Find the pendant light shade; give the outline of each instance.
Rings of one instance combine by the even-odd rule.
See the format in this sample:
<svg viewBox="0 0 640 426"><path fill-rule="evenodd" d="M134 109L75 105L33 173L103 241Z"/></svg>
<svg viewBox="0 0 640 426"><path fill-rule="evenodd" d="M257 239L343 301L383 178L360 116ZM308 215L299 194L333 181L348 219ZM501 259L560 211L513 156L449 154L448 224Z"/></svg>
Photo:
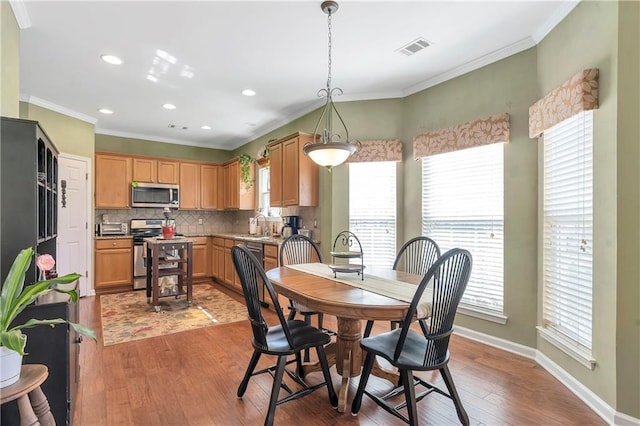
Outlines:
<svg viewBox="0 0 640 426"><path fill-rule="evenodd" d="M331 54L332 44L331 20L332 14L336 12L338 8L338 3L334 1L326 1L321 4L321 8L328 16L328 75L326 88L321 89L318 93L318 97L326 97L326 102L314 131L314 140L303 147L304 154L310 157L317 164L327 168L330 172L330 169L345 162L349 156L357 150L357 145L349 140L349 133L345 123L337 110L333 101L333 95L342 95L343 91L339 88L331 88L331 72L332 58ZM346 142L341 142L339 134L333 132L332 123L334 114L339 120L344 130L345 138ZM317 131L322 128L320 135Z"/></svg>

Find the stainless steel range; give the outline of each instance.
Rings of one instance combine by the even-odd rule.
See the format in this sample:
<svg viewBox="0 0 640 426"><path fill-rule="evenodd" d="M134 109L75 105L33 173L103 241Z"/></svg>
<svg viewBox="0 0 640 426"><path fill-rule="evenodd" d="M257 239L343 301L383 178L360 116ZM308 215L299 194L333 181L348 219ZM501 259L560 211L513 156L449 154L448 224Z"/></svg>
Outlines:
<svg viewBox="0 0 640 426"><path fill-rule="evenodd" d="M133 237L134 251L133 275L134 289L146 289L146 259L143 240L146 238L156 237L162 234L162 229L163 219L132 219L130 225L130 232ZM164 262L159 265L159 268L175 268L177 264L169 262ZM177 276L165 277L174 283L177 283ZM180 234L175 235L180 237Z"/></svg>

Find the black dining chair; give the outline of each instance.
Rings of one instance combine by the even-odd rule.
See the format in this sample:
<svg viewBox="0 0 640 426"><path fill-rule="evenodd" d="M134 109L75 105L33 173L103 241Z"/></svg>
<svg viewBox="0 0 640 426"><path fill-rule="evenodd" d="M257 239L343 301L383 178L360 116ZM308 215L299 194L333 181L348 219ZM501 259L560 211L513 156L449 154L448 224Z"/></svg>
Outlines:
<svg viewBox="0 0 640 426"><path fill-rule="evenodd" d="M269 373L274 379L265 425L272 425L274 421L275 409L277 405L305 396L326 385L331 406L335 408L339 403L333 386L324 347L331 339L328 334L299 320L286 320L278 301L277 294L266 275L261 263L245 246L233 246L232 251L232 258L237 273L240 279L253 333L252 344L254 351L244 376L237 391L238 398L242 398L247 388L250 378L258 374ZM324 378L324 382L310 386L298 375L288 370L287 365L294 362L300 363L301 351L315 347ZM263 315L259 295L259 287L263 284L272 302L280 324L269 327ZM254 371L262 354L277 356L277 364L258 371ZM302 388L295 392L282 380L285 373ZM278 400L281 387L289 394ZM288 360L289 355L294 355L296 359Z"/></svg>
<svg viewBox="0 0 640 426"><path fill-rule="evenodd" d="M441 252L439 247L435 241L428 237L424 236L419 236L411 239L404 244L398 252L392 269L394 270L406 272L418 275L425 275L429 269L440 256ZM371 333L374 321L369 319L366 324L364 333L364 337L368 337ZM391 321L390 326L392 330L398 327L402 323L399 321ZM420 325L424 333L427 334L426 324L424 320L420 320Z"/></svg>
<svg viewBox="0 0 640 426"><path fill-rule="evenodd" d="M472 255L466 250L454 248L441 256L428 271L418 286L401 327L385 333L362 339L360 346L367 353L358 388L352 404L352 414L356 415L360 409L364 393L389 413L412 425L418 425L416 403L434 391L453 400L460 422L464 425L469 425L469 419L458 394L448 367L450 355L448 348L449 340L454 328L453 324L457 308L468 282L472 266ZM383 396L379 396L367 391L366 387L376 356L380 356L398 369L400 376L400 385ZM410 328L423 294L431 281L433 293L427 334L418 333ZM414 371L430 371L439 370L448 391L443 390L413 374ZM406 400L394 405L391 400L403 393ZM427 389L416 396L416 388L419 384ZM407 417L399 411L406 407Z"/></svg>
<svg viewBox="0 0 640 426"><path fill-rule="evenodd" d="M279 261L280 266L292 265L318 262L323 264L323 257L317 244L308 237L300 234L293 234L285 239L280 246ZM318 328L323 330L323 313L311 309L290 299L289 301L289 314L288 319L291 320L295 318L296 313L300 313L304 318L305 322L310 325L312 315L318 315Z"/></svg>

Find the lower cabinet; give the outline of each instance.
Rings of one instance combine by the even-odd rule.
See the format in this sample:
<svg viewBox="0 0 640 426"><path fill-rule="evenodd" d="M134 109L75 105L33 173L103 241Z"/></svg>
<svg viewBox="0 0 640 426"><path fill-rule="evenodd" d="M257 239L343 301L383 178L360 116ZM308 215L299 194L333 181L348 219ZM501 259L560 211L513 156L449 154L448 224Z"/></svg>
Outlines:
<svg viewBox="0 0 640 426"><path fill-rule="evenodd" d="M241 290L241 286L240 281L235 270L231 254L231 249L236 243L236 241L231 239L225 239L224 250L224 269L223 282L234 289Z"/></svg>
<svg viewBox="0 0 640 426"><path fill-rule="evenodd" d="M116 239L95 240L95 291L99 293L132 289L133 281L133 240L130 238L120 238Z"/></svg>
<svg viewBox="0 0 640 426"><path fill-rule="evenodd" d="M271 269L278 267L279 260L278 259L278 246L276 245L264 244L264 267L265 271L269 271Z"/></svg>
<svg viewBox="0 0 640 426"><path fill-rule="evenodd" d="M22 330L27 337L25 352L29 353L23 358L23 364L45 364L48 368L48 377L40 387L46 396L53 416L57 425L68 425L72 422L79 372L79 345L81 339L70 326L63 324L52 328L48 326L40 326ZM67 295L55 294L44 303L29 306L17 317L15 324L22 323L31 318L38 319L44 319L61 318L75 323L79 321L78 305L68 301ZM0 425L20 425L20 419L16 400L2 404Z"/></svg>
<svg viewBox="0 0 640 426"><path fill-rule="evenodd" d="M195 281L205 279L211 276L209 262L210 258L209 249L209 237L193 237L194 240L192 256L193 277Z"/></svg>

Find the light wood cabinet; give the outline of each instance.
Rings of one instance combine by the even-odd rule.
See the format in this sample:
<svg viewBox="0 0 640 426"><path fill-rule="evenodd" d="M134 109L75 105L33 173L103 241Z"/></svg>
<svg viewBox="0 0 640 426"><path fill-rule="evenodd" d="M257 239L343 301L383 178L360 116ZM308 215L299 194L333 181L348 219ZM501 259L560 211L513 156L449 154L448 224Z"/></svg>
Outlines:
<svg viewBox="0 0 640 426"><path fill-rule="evenodd" d="M279 262L278 257L278 246L276 245L264 244L264 267L265 271L278 267Z"/></svg>
<svg viewBox="0 0 640 426"><path fill-rule="evenodd" d="M211 270L213 278L220 281L223 281L224 271L224 238L214 237L212 238L211 263Z"/></svg>
<svg viewBox="0 0 640 426"><path fill-rule="evenodd" d="M241 178L240 162L235 160L224 164L223 168L224 172L224 188L225 192L224 201L225 201L224 208L227 210L254 210L256 206L255 184L254 180L255 172L253 162L250 167L250 184L245 184Z"/></svg>
<svg viewBox="0 0 640 426"><path fill-rule="evenodd" d="M130 208L132 173L132 161L130 157L126 157L100 153L95 155L95 207L108 209L113 208Z"/></svg>
<svg viewBox="0 0 640 426"><path fill-rule="evenodd" d="M200 165L195 163L180 163L180 209L194 210L199 208L200 194Z"/></svg>
<svg viewBox="0 0 640 426"><path fill-rule="evenodd" d="M234 283L235 279L235 269L232 258L231 253L231 249L234 244L234 240L225 239L224 254L224 267L223 282L230 286L235 287Z"/></svg>
<svg viewBox="0 0 640 426"><path fill-rule="evenodd" d="M179 184L180 163L176 161L162 160L157 160L157 182L164 184Z"/></svg>
<svg viewBox="0 0 640 426"><path fill-rule="evenodd" d="M132 288L133 272L133 240L130 238L117 239L95 240L95 289L97 293L106 292L121 289Z"/></svg>
<svg viewBox="0 0 640 426"><path fill-rule="evenodd" d="M211 276L210 271L209 237L193 237L194 241L193 245L192 256L193 279L199 279L206 278Z"/></svg>
<svg viewBox="0 0 640 426"><path fill-rule="evenodd" d="M219 179L219 166L215 165L200 165L200 209L214 210L218 209L218 193L221 189Z"/></svg>
<svg viewBox="0 0 640 426"><path fill-rule="evenodd" d="M132 180L136 182L158 183L167 184L178 184L179 180L179 163L175 161L164 160L160 160L152 158L142 158L134 157L132 160Z"/></svg>
<svg viewBox="0 0 640 426"><path fill-rule="evenodd" d="M318 167L310 158L304 155L303 148L305 144L312 141L312 135L298 132L281 139L269 145L270 159L270 204L277 207L300 206L317 206L319 198Z"/></svg>

